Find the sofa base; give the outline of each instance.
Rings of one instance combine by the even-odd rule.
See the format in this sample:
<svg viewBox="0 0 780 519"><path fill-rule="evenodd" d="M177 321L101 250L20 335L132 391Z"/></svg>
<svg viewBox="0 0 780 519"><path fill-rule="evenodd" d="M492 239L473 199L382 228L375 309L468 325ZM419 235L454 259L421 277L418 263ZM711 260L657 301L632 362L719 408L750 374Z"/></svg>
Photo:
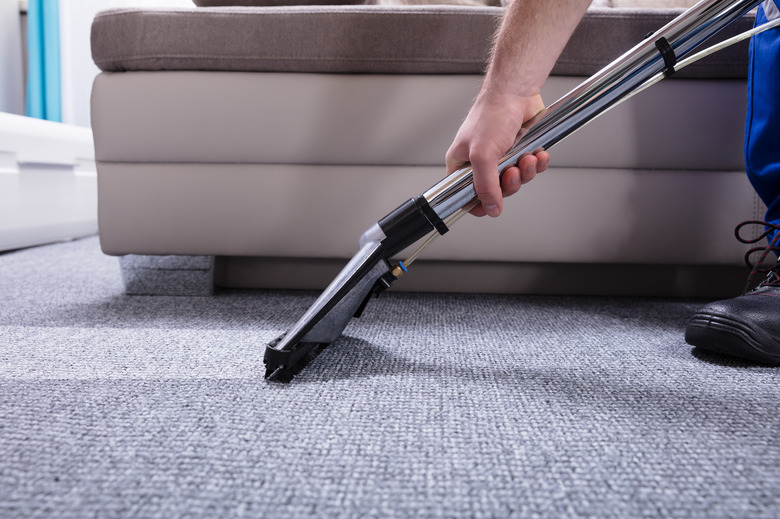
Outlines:
<svg viewBox="0 0 780 519"><path fill-rule="evenodd" d="M214 258L207 256L161 256L128 255L120 257L120 265L126 294L131 295L203 296L208 296L214 294Z"/></svg>
<svg viewBox="0 0 780 519"><path fill-rule="evenodd" d="M469 262L418 260L411 271L393 285L393 290L421 292L535 294L542 295L570 295L726 298L739 295L749 272L746 267L730 265L668 265ZM216 286L226 288L322 290L346 263L341 260L239 257L222 257L215 258L214 280Z"/></svg>
<svg viewBox="0 0 780 519"><path fill-rule="evenodd" d="M412 272L395 283L393 290L412 292L521 294L550 295L729 298L739 294L749 272L747 268L731 265L648 265L626 264L559 264L495 262L462 262L418 260ZM185 256L126 255L119 258L126 295L167 296L211 296L218 289L323 290L345 265L345 261L336 259Z"/></svg>

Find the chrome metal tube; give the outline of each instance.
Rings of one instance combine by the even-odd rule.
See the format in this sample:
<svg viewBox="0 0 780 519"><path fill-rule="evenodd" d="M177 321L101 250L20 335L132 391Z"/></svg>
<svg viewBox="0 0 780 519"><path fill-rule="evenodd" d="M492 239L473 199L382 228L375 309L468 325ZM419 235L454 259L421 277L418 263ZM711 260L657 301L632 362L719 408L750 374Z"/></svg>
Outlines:
<svg viewBox="0 0 780 519"><path fill-rule="evenodd" d="M518 161L522 156L540 150L546 150L617 104L646 81L665 70L666 66L665 59L655 43L663 38L671 46L677 59L683 58L708 38L758 5L763 0L702 0L618 58L587 80L548 107L541 117L499 162L497 174ZM429 204L441 219L445 219L477 197L473 184L473 174L470 166L465 166L446 177L423 194Z"/></svg>

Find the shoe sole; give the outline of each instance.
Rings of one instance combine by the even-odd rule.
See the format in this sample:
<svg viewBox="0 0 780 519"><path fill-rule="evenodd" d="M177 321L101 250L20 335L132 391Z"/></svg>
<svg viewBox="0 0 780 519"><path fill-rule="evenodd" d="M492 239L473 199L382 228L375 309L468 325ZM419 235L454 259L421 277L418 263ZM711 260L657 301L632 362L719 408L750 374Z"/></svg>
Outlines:
<svg viewBox="0 0 780 519"><path fill-rule="evenodd" d="M706 312L697 312L692 318L685 332L685 339L690 345L711 351L775 366L780 365L780 354L774 354L766 351L762 344L778 344L778 340L760 329L753 328L750 325L727 316Z"/></svg>

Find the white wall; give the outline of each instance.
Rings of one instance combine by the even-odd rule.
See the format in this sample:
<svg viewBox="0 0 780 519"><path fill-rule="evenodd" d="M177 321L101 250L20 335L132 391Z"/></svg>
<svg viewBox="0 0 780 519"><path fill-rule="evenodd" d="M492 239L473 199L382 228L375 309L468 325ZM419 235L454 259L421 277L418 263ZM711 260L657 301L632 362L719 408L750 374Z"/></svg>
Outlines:
<svg viewBox="0 0 780 519"><path fill-rule="evenodd" d="M90 45L90 27L95 14L101 10L117 7L174 7L195 8L191 0L59 0L60 16L61 59L62 81L62 110L63 122L83 126L90 126L89 102L93 79L99 71L92 61ZM0 0L2 2L11 0Z"/></svg>
<svg viewBox="0 0 780 519"><path fill-rule="evenodd" d="M0 112L7 112L15 114L24 114L24 90L22 56L22 39L20 27L20 5L19 0L0 0Z"/></svg>
<svg viewBox="0 0 780 519"><path fill-rule="evenodd" d="M20 24L20 0L0 0L0 252L93 234L97 231L97 182L89 114L89 101L93 78L98 71L92 62L90 48L90 28L93 17L100 10L113 7L134 7L168 6L195 7L189 0L60 0L60 18L63 121L66 125L22 116L24 108L23 28Z"/></svg>

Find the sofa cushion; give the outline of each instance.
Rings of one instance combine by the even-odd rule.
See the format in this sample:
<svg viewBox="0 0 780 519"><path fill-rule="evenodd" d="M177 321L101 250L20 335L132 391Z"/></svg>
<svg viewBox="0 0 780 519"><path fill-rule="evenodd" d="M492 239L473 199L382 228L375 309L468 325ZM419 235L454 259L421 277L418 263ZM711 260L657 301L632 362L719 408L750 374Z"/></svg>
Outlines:
<svg viewBox="0 0 780 519"><path fill-rule="evenodd" d="M141 9L115 9L98 13L92 25L92 51L94 62L104 71L177 70L339 73L482 74L487 62L492 36L500 19L502 8L443 5L395 6L362 5L308 6L242 7L149 10ZM590 76L636 44L650 32L660 28L680 13L681 9L633 9L593 8L588 11L561 55L553 71L555 75ZM717 78L745 78L747 66L746 45L740 45L715 54L680 72L676 77ZM745 17L717 35L721 37L750 28L753 18Z"/></svg>

